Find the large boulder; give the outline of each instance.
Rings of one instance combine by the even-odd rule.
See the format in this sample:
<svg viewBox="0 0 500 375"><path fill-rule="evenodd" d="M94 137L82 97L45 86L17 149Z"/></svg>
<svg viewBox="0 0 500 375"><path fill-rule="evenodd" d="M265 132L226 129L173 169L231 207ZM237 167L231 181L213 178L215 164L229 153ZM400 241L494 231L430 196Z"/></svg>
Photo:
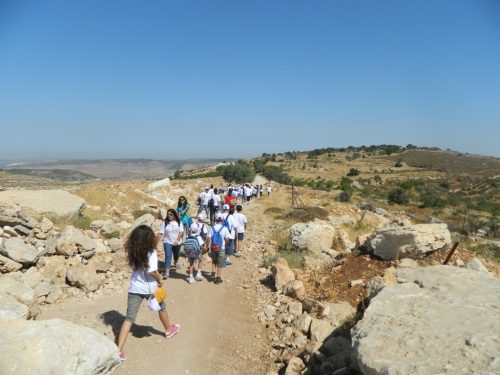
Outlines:
<svg viewBox="0 0 500 375"><path fill-rule="evenodd" d="M0 318L0 325L2 333L0 337L0 373L5 374L25 373L38 374L77 374L81 375L94 374L110 374L120 363L116 345L110 340L92 329L76 325L66 321L56 319L43 321L8 320Z"/></svg>
<svg viewBox="0 0 500 375"><path fill-rule="evenodd" d="M448 266L433 266L431 267L407 268L397 270L397 280L399 284L386 286L371 301L362 320L358 322L351 332L353 343L353 357L362 373L371 375L422 374L500 374L500 335L500 281L481 272Z"/></svg>
<svg viewBox="0 0 500 375"><path fill-rule="evenodd" d="M25 243L22 239L17 237L4 239L2 247L0 247L0 253L5 256L16 262L21 264L25 266L29 266L37 263L38 260L45 252L37 250L34 246Z"/></svg>
<svg viewBox="0 0 500 375"><path fill-rule="evenodd" d="M290 230L290 234L292 245L302 250L308 250L315 253L320 253L322 249L328 249L332 247L333 239L334 241L335 230L334 226L326 221L317 220L307 223L298 223L293 225Z"/></svg>
<svg viewBox="0 0 500 375"><path fill-rule="evenodd" d="M152 191L157 189L167 187L168 189L171 185L170 179L169 178L166 178L161 180L148 184L148 191Z"/></svg>
<svg viewBox="0 0 500 375"><path fill-rule="evenodd" d="M61 217L77 217L85 207L86 203L85 200L75 195L63 190L7 190L5 191L0 191L0 204L2 203L17 204L22 207L28 208L40 214L53 213Z"/></svg>
<svg viewBox="0 0 500 375"><path fill-rule="evenodd" d="M133 224L132 223L132 228L138 227L138 226L142 225L146 225L151 227L155 221L155 219L153 215L148 213L148 214L143 215L135 220Z"/></svg>
<svg viewBox="0 0 500 375"><path fill-rule="evenodd" d="M367 247L376 255L385 260L395 260L406 257L411 258L422 258L428 253L439 249L451 243L451 236L446 224L417 224L406 226L391 226L377 229L367 241Z"/></svg>

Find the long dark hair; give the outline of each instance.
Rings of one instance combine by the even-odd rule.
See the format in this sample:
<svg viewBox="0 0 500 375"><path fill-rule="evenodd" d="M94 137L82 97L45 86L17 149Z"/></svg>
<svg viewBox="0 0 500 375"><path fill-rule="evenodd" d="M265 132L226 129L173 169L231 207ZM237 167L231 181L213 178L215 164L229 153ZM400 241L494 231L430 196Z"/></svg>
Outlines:
<svg viewBox="0 0 500 375"><path fill-rule="evenodd" d="M147 270L149 266L148 257L149 252L156 248L156 237L153 230L148 225L140 225L132 230L132 231L129 235L125 244L125 249L127 252L128 265L134 270L142 269Z"/></svg>
<svg viewBox="0 0 500 375"><path fill-rule="evenodd" d="M185 209L188 203L186 197L184 196L180 196L178 200L178 207L182 207L182 209ZM185 200L184 201L184 204L181 203L181 199Z"/></svg>
<svg viewBox="0 0 500 375"><path fill-rule="evenodd" d="M179 225L180 227L180 219L176 210L172 209L168 209L167 211L167 215L165 219L165 224L167 225L169 221L168 218L168 214L171 213L173 214L175 220Z"/></svg>

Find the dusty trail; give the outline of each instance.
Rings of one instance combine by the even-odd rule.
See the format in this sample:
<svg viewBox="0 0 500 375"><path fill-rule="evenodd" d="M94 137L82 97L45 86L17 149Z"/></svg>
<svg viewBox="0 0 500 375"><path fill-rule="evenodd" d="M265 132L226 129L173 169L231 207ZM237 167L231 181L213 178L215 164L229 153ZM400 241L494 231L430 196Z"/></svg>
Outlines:
<svg viewBox="0 0 500 375"><path fill-rule="evenodd" d="M249 220L249 228L246 234L244 255L238 259L233 259L233 265L225 267L223 275L224 283L216 285L206 280L189 285L186 280L186 263L183 258L183 268L165 283L168 293L167 308L172 322L180 323L182 327L181 332L171 339L165 340L162 326L156 314L149 311L144 301L135 324L125 346L127 360L118 367L114 374L133 374L153 372L158 373L204 375L245 374L252 375L267 373L267 361L262 360L270 348L267 341L265 329L257 320L257 313L261 310L259 296L267 290L258 280L262 277L258 270L261 260L259 250L265 230L254 218L261 214L258 200L243 208ZM107 335L110 339L115 340L121 325L126 309L128 279L124 280L121 291L115 294L84 301L69 300L57 305L48 307L37 319L60 318L93 328ZM210 264L206 263L203 268L204 276L210 272Z"/></svg>

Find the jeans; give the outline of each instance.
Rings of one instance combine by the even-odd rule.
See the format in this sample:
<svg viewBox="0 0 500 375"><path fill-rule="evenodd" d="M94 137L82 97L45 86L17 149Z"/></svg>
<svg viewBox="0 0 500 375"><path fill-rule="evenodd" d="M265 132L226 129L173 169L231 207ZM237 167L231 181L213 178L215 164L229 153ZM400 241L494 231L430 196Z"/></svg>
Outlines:
<svg viewBox="0 0 500 375"><path fill-rule="evenodd" d="M213 224L215 221L215 213L219 210L219 206L211 206L210 209L210 222L213 226Z"/></svg>
<svg viewBox="0 0 500 375"><path fill-rule="evenodd" d="M165 269L167 270L171 267L171 263L172 255L173 253L175 265L178 261L180 253L180 245L176 245L174 246L173 244L163 243L165 254Z"/></svg>

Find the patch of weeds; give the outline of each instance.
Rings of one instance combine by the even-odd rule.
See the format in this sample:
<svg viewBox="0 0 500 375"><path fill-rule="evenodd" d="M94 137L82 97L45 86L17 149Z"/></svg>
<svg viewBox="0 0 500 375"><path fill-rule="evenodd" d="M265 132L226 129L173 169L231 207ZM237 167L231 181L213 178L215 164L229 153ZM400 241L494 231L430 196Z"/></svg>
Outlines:
<svg viewBox="0 0 500 375"><path fill-rule="evenodd" d="M121 236L120 232L116 231L112 231L114 232L107 232L103 234L103 237L107 239L118 238L122 237Z"/></svg>
<svg viewBox="0 0 500 375"><path fill-rule="evenodd" d="M86 230L90 229L92 220L90 217L84 216L79 216L74 220L72 224L77 228L84 230Z"/></svg>
<svg viewBox="0 0 500 375"><path fill-rule="evenodd" d="M487 259L491 260L495 262L500 263L500 248L499 246L495 244L490 242L491 243L484 244L480 244L472 243L467 246L470 250L479 255Z"/></svg>
<svg viewBox="0 0 500 375"><path fill-rule="evenodd" d="M275 263L278 258L282 258L286 259L290 267L295 269L302 268L304 256L302 252L298 251L289 250L287 251L280 251L277 253L264 259L263 264L264 267L270 267Z"/></svg>
<svg viewBox="0 0 500 375"><path fill-rule="evenodd" d="M61 220L61 217L57 214L54 212L49 212L44 215L44 216L52 222L52 223L57 225Z"/></svg>

